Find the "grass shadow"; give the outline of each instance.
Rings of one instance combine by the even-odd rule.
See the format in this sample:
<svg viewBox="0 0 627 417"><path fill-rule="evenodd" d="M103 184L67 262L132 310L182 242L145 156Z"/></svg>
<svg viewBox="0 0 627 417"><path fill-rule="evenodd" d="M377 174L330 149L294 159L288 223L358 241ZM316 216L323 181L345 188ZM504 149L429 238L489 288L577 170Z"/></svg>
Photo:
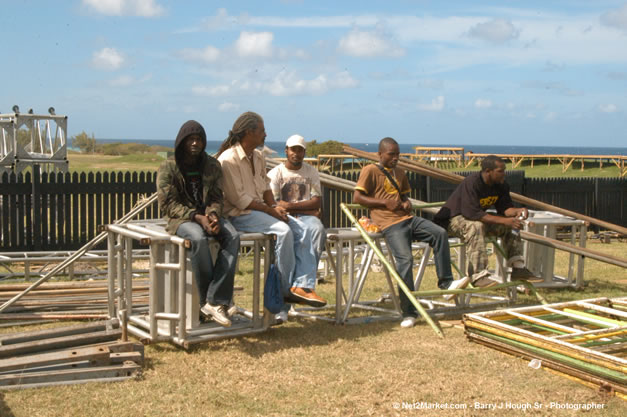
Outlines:
<svg viewBox="0 0 627 417"><path fill-rule="evenodd" d="M5 394L1 392L0 393L0 416L7 417L14 417L15 415L11 410L6 403L4 399Z"/></svg>
<svg viewBox="0 0 627 417"><path fill-rule="evenodd" d="M267 354L285 350L306 348L329 345L343 340L352 341L392 331L398 327L398 321L393 321L369 323L368 326L360 325L337 325L328 323L305 320L294 320L290 318L289 322L279 326L274 326L262 333L225 340L216 344L201 344L190 347L189 352L219 352L237 349L251 357L260 358Z"/></svg>

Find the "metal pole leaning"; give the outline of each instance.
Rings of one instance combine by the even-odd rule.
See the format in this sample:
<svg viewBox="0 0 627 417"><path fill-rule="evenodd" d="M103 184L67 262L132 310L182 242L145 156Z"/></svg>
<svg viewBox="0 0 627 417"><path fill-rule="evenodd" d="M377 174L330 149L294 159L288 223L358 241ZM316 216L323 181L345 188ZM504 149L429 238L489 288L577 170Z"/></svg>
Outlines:
<svg viewBox="0 0 627 417"><path fill-rule="evenodd" d="M345 203L341 203L340 206L342 210L357 229L367 243L377 255L379 259L385 266L390 274L397 282L399 286L420 314L439 337L443 338L444 334L439 327L428 314L416 299L412 293L400 277L393 266L391 265L375 243L355 218Z"/></svg>

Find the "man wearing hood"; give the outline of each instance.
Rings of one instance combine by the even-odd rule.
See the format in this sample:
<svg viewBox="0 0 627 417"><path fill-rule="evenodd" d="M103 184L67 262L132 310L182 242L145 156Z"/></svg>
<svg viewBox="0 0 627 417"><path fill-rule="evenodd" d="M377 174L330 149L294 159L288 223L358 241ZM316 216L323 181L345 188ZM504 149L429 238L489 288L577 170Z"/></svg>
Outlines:
<svg viewBox="0 0 627 417"><path fill-rule="evenodd" d="M228 220L222 218L223 202L223 177L220 162L205 153L206 137L204 129L197 121L189 120L181 126L175 142L175 155L162 163L158 171L157 181L159 205L167 222L166 231L191 241L192 247L188 251L199 294L202 315L213 319L223 326L228 327L232 324L229 317L236 311L232 304L235 268L240 244L238 233ZM211 257L207 237L213 237L220 246L215 266Z"/></svg>

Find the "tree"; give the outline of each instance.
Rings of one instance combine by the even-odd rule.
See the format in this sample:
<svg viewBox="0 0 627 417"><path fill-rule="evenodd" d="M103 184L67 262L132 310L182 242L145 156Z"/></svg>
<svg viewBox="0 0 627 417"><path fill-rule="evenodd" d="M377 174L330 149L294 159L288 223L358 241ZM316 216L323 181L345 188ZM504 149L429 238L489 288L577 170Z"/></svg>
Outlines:
<svg viewBox="0 0 627 417"><path fill-rule="evenodd" d="M79 148L81 152L86 153L93 153L97 150L96 140L93 133L92 133L91 137L83 131L79 134L73 137L72 138L72 147Z"/></svg>
<svg viewBox="0 0 627 417"><path fill-rule="evenodd" d="M341 154L343 145L342 143L337 141L331 140L323 142L318 144L315 139L312 141L307 143L307 149L306 151L307 157L316 157L321 154Z"/></svg>

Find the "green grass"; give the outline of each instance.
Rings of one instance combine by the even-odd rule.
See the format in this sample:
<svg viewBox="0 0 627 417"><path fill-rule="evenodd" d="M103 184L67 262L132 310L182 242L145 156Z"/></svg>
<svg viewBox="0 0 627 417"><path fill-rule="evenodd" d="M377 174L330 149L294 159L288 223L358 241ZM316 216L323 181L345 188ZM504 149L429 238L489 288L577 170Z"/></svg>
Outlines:
<svg viewBox="0 0 627 417"><path fill-rule="evenodd" d="M144 153L119 156L96 154L90 154L70 153L68 156L70 172L95 172L99 171L103 172L120 171L139 171L156 171L165 158L153 153Z"/></svg>
<svg viewBox="0 0 627 417"><path fill-rule="evenodd" d="M68 155L70 171L84 172L95 171L156 171L164 159L155 153L146 153L117 156L97 154L83 154L71 151ZM562 173L562 165L556 161L552 161L550 166L544 161L535 161L532 169L529 161L525 161L519 166L513 169L511 163L507 163L507 169L524 170L526 177L620 177L620 170L616 165L604 163L603 168L599 168L598 162L587 161L582 172L580 162L574 162L566 171ZM461 168L441 164L437 167L450 171L466 171L479 170L479 167L475 164L467 168Z"/></svg>
<svg viewBox="0 0 627 417"><path fill-rule="evenodd" d="M613 177L620 177L620 170L616 165L604 163L601 169L598 162L586 161L582 171L580 162L575 162L564 172L562 166L558 161L552 161L550 165L545 161L535 161L532 168L530 161L525 161L514 169L511 163L507 163L507 170L525 170L525 177L571 177L575 178L588 177L596 178ZM474 171L481 168L475 164L462 170ZM447 170L456 171L460 171L463 169L453 168L446 168Z"/></svg>
<svg viewBox="0 0 627 417"><path fill-rule="evenodd" d="M627 402L615 397L610 397L562 376L528 367L526 361L467 341L461 328L454 322L442 322L446 339L439 339L423 320L414 329L402 330L395 321L343 326L307 320L292 320L261 334L196 345L188 352L166 343L146 346L147 361L142 378L133 381L56 387L5 392L0 395L0 415L27 416L241 416L365 416L423 415L428 416L579 416L581 411L548 409L552 401L567 404L603 404L604 408L585 412L587 416L622 416L627 414ZM587 284L582 290L546 289L539 291L551 302L607 296L625 296L627 270L596 261L586 260L585 277ZM239 305L250 305L251 262L244 257L235 283L246 288L235 296ZM466 404L467 410L403 410L394 408L397 403L421 402ZM382 273L370 273L361 299L374 299L388 290ZM477 402L543 405L526 411L502 409L492 412L470 408ZM609 245L590 240L587 247L620 257L627 253L627 243L614 241ZM335 280L329 277L316 290L333 303L335 291ZM567 254L557 254L556 273L565 275L568 265ZM435 288L434 267L429 267L423 281L423 289ZM519 304L534 301L529 297L520 295Z"/></svg>

